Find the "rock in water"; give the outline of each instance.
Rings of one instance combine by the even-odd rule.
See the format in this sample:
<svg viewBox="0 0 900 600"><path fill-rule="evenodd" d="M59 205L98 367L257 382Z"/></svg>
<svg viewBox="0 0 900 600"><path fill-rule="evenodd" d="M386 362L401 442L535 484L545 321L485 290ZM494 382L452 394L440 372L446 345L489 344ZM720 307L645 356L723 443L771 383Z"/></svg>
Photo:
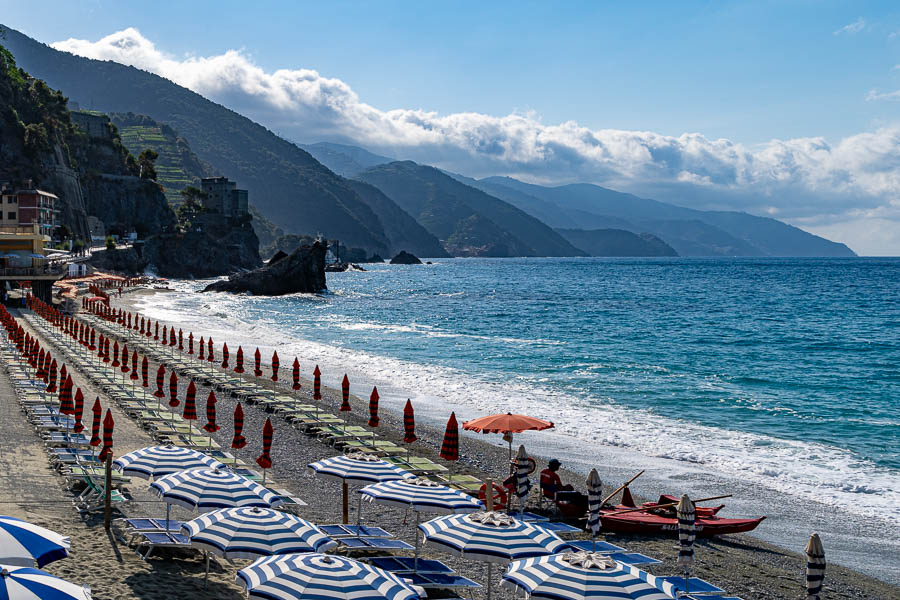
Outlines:
<svg viewBox="0 0 900 600"><path fill-rule="evenodd" d="M291 254L251 271L230 276L227 281L221 281L210 284L202 291L232 292L236 293L249 292L255 295L275 296L296 293L317 293L326 289L325 270L326 245L316 242L311 245L298 246Z"/></svg>
<svg viewBox="0 0 900 600"><path fill-rule="evenodd" d="M401 250L398 254L391 259L390 264L422 264L421 260L415 256L405 251Z"/></svg>

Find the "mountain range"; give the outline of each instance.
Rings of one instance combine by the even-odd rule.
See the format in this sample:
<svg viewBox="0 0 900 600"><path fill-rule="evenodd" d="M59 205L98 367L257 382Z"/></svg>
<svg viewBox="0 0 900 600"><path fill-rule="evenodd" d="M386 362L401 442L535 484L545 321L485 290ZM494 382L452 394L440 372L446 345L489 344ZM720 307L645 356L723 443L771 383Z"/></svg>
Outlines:
<svg viewBox="0 0 900 600"><path fill-rule="evenodd" d="M353 145L326 143L297 145L237 113L157 75L109 61L98 61L60 52L7 27L4 42L22 66L85 107L107 112L144 114L189 142L200 161L246 188L256 209L288 234L322 234L370 252L389 255L402 249L423 256L580 256L600 251L620 255L625 251L646 255L673 250L682 255L797 256L851 256L852 250L776 220L737 212L698 211L586 184L544 187L501 176L476 180L407 161L397 161ZM172 185L180 185L173 174Z"/></svg>

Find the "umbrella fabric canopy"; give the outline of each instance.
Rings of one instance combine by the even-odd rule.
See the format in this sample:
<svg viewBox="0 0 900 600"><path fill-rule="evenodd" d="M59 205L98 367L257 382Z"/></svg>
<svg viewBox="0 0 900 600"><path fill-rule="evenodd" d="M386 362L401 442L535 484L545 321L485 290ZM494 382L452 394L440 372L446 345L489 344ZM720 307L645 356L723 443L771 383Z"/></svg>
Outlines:
<svg viewBox="0 0 900 600"><path fill-rule="evenodd" d="M678 532L680 548L677 564L683 567L687 573L694 560L693 544L695 539L695 508L693 503L685 493L681 498L676 508L678 523Z"/></svg>
<svg viewBox="0 0 900 600"><path fill-rule="evenodd" d="M345 374L342 381L342 403L339 409L342 412L347 412L351 411L351 407L349 402L350 386L349 380L347 375Z"/></svg>
<svg viewBox="0 0 900 600"><path fill-rule="evenodd" d="M247 445L247 440L242 434L244 419L242 405L239 401L235 408L233 419L233 425L234 431L233 440L231 446L234 449L241 449Z"/></svg>
<svg viewBox="0 0 900 600"><path fill-rule="evenodd" d="M245 586L251 599L271 600L416 600L420 596L410 585L393 574L368 564L344 557L314 553L280 555L259 559L248 567L238 571L236 579Z"/></svg>
<svg viewBox="0 0 900 600"><path fill-rule="evenodd" d="M274 383L278 381L278 374L280 363L277 353L278 352L274 350L271 362L272 370L272 375L271 379Z"/></svg>
<svg viewBox="0 0 900 600"><path fill-rule="evenodd" d="M109 407L103 420L103 445L99 454L98 455L98 459L103 463L112 452L113 448L114 419Z"/></svg>
<svg viewBox="0 0 900 600"><path fill-rule="evenodd" d="M215 360L214 355L214 351L213 340L210 336L207 343L207 362L214 362Z"/></svg>
<svg viewBox="0 0 900 600"><path fill-rule="evenodd" d="M139 378L138 369L138 356L136 350L132 351L131 364L131 371L130 378L133 382Z"/></svg>
<svg viewBox="0 0 900 600"><path fill-rule="evenodd" d="M225 467L220 462L207 455L192 449L177 447L172 445L146 447L126 454L114 460L114 466L125 475L131 475L146 479L150 479L190 469L204 468L213 469Z"/></svg>
<svg viewBox="0 0 900 600"><path fill-rule="evenodd" d="M512 434L532 430L539 431L555 427L552 422L519 414L506 413L485 416L462 423L464 429L484 433L504 433L504 438L509 444L509 456L512 461L512 446L513 438Z"/></svg>
<svg viewBox="0 0 900 600"><path fill-rule="evenodd" d="M194 338L192 332L189 332L188 341L188 354L193 356L194 352Z"/></svg>
<svg viewBox="0 0 900 600"><path fill-rule="evenodd" d="M314 378L314 387L313 398L317 400L321 400L321 372L317 364L313 372Z"/></svg>
<svg viewBox="0 0 900 600"><path fill-rule="evenodd" d="M254 506L267 508L282 504L282 500L262 486L250 480L224 469L192 469L163 476L152 483L151 487L155 494L168 503L190 509L210 509L236 507L250 507Z"/></svg>
<svg viewBox="0 0 900 600"><path fill-rule="evenodd" d="M569 546L552 532L526 522L520 521L505 513L493 512L477 512L469 514L456 514L438 517L420 525L419 529L424 533L426 543L464 558L504 563L511 560L564 552Z"/></svg>
<svg viewBox="0 0 900 600"><path fill-rule="evenodd" d="M240 345L236 354L236 365L234 369L234 372L239 374L244 373L243 363L244 361L243 355L243 351Z"/></svg>
<svg viewBox="0 0 900 600"><path fill-rule="evenodd" d="M805 550L807 557L807 572L806 576L807 600L821 600L826 566L824 547L818 535L819 534L813 533L810 538Z"/></svg>
<svg viewBox="0 0 900 600"><path fill-rule="evenodd" d="M321 552L334 548L337 544L328 537L314 524L294 515L275 510L253 507L249 508L226 508L207 513L183 525L182 532L191 538L192 546L228 559L255 559L261 556L307 552Z"/></svg>
<svg viewBox="0 0 900 600"><path fill-rule="evenodd" d="M146 356L143 356L141 364L141 369L142 387L146 388L149 387L148 369L149 365L148 360Z"/></svg>
<svg viewBox="0 0 900 600"><path fill-rule="evenodd" d="M600 526L600 511L602 500L602 482L596 469L592 469L586 481L586 486L588 498L588 513L587 528L591 530L592 539L596 537L599 532Z"/></svg>
<svg viewBox="0 0 900 600"><path fill-rule="evenodd" d="M514 590L521 589L530 597L551 600L597 600L609 598L643 600L670 600L674 597L664 593L654 584L659 579L647 580L648 575L635 567L624 565L600 554L579 552L537 557L514 561L509 565L501 586Z"/></svg>
<svg viewBox="0 0 900 600"><path fill-rule="evenodd" d="M68 600L91 600L90 592L88 588L71 583L40 570L28 567L17 567L9 565L0 567L0 598L11 600L33 600L37 599Z"/></svg>
<svg viewBox="0 0 900 600"><path fill-rule="evenodd" d="M223 359L221 365L223 369L229 369L229 352L228 348L227 343L223 343L222 355Z"/></svg>
<svg viewBox="0 0 900 600"><path fill-rule="evenodd" d="M169 406L173 408L178 406L180 402L177 397L178 393L178 380L176 372L173 370L170 375L169 384L169 396L170 394Z"/></svg>
<svg viewBox="0 0 900 600"><path fill-rule="evenodd" d="M449 461L459 461L459 449L458 424L455 416L455 412L452 412L448 420L440 452L440 457Z"/></svg>
<svg viewBox="0 0 900 600"><path fill-rule="evenodd" d="M261 355L258 346L255 351L254 358L254 364L255 362L254 371L254 376L258 377L262 376L262 371L260 366L261 362Z"/></svg>
<svg viewBox="0 0 900 600"><path fill-rule="evenodd" d="M76 391L74 402L74 414L75 420L73 428L73 433L79 433L84 430L84 426L82 422L84 403L84 397L80 387Z"/></svg>
<svg viewBox="0 0 900 600"><path fill-rule="evenodd" d="M163 389L165 376L165 369L163 365L160 365L157 372L156 379L157 390L155 391L153 395L158 398L162 398L165 397L165 393Z"/></svg>
<svg viewBox="0 0 900 600"><path fill-rule="evenodd" d="M211 433L218 431L220 428L216 423L216 410L215 406L217 402L217 399L213 391L210 391L207 401L206 408L207 422L203 427L204 430Z"/></svg>
<svg viewBox="0 0 900 600"><path fill-rule="evenodd" d="M525 449L524 445L520 445L517 453L516 464L516 494L519 499L521 511L523 513L529 491L530 486L529 475L532 470L528 455Z"/></svg>
<svg viewBox="0 0 900 600"><path fill-rule="evenodd" d="M101 419L102 409L99 396L95 398L95 402L92 407L93 418L92 423L92 435L88 445L94 447L99 446L101 442L100 435Z"/></svg>
<svg viewBox="0 0 900 600"><path fill-rule="evenodd" d="M409 444L413 443L418 439L415 433L415 424L414 411L410 400L408 399L404 409L404 435L403 442Z"/></svg>
<svg viewBox="0 0 900 600"><path fill-rule="evenodd" d="M378 414L379 396L377 389L377 387L374 387L370 395L369 406L369 411L370 417L367 425L374 428L378 426L380 421Z"/></svg>
<svg viewBox="0 0 900 600"><path fill-rule="evenodd" d="M412 509L418 512L429 512L446 514L475 512L485 509L480 501L464 493L424 478L415 477L372 484L361 489L360 493L368 500L388 505L393 505Z"/></svg>
<svg viewBox="0 0 900 600"><path fill-rule="evenodd" d="M269 469L272 467L271 450L271 446L273 438L273 427L269 418L267 418L263 428L262 436L263 438L263 449L261 455L256 460L257 464L264 469Z"/></svg>
<svg viewBox="0 0 900 600"><path fill-rule="evenodd" d="M40 567L54 561L67 557L70 544L69 538L52 531L12 517L0 516L0 564L31 567L36 563Z"/></svg>
<svg viewBox="0 0 900 600"><path fill-rule="evenodd" d="M201 362L205 360L205 350L206 346L205 343L204 338L202 335L199 342L199 347L198 358Z"/></svg>
<svg viewBox="0 0 900 600"><path fill-rule="evenodd" d="M197 420L196 405L195 396L196 398L196 387L192 379L186 391L185 403L183 411L183 418L186 420Z"/></svg>
<svg viewBox="0 0 900 600"><path fill-rule="evenodd" d="M373 483L403 479L412 476L409 472L387 462L372 456L360 453L350 453L345 455L337 456L312 463L308 465L318 475L350 482Z"/></svg>
<svg viewBox="0 0 900 600"><path fill-rule="evenodd" d="M301 389L300 378L300 367L298 359L297 360L296 356L292 366L292 389L297 390Z"/></svg>

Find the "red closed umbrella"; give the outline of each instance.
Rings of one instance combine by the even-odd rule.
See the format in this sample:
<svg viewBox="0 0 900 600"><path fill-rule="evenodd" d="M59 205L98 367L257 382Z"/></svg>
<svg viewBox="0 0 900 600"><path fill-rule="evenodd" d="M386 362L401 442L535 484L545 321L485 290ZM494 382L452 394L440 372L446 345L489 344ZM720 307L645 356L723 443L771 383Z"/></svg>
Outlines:
<svg viewBox="0 0 900 600"><path fill-rule="evenodd" d="M263 428L263 447L262 454L256 459L256 463L263 469L270 469L272 466L271 451L271 447L273 436L273 427L269 418L268 417Z"/></svg>
<svg viewBox="0 0 900 600"><path fill-rule="evenodd" d="M455 412L452 412L448 420L440 452L440 457L449 461L459 461L459 443L458 424L455 416Z"/></svg>
<svg viewBox="0 0 900 600"><path fill-rule="evenodd" d="M409 444L414 443L417 439L415 432L415 426L414 411L410 400L408 399L404 409L404 435L403 442Z"/></svg>
<svg viewBox="0 0 900 600"><path fill-rule="evenodd" d="M142 336L145 332L145 318L141 316L140 323L140 329L139 331Z"/></svg>
<svg viewBox="0 0 900 600"><path fill-rule="evenodd" d="M220 366L224 369L229 369L229 352L228 348L227 343L223 343L223 347L222 352L223 360Z"/></svg>
<svg viewBox="0 0 900 600"><path fill-rule="evenodd" d="M214 355L214 351L213 340L211 336L208 340L208 354L207 358L208 362L214 362L215 360Z"/></svg>
<svg viewBox="0 0 900 600"><path fill-rule="evenodd" d="M104 356L105 338L103 334L101 333L99 337L98 350L98 357L102 359Z"/></svg>
<svg viewBox="0 0 900 600"><path fill-rule="evenodd" d="M113 438L114 420L110 409L107 409L107 411L103 421L103 446L98 457L101 462L105 461L107 456L112 453L113 445Z"/></svg>
<svg viewBox="0 0 900 600"><path fill-rule="evenodd" d="M242 434L244 419L242 405L239 401L235 408L233 421L234 429L234 434L231 446L231 448L236 449L244 448L247 444L247 440Z"/></svg>
<svg viewBox="0 0 900 600"><path fill-rule="evenodd" d="M322 400L321 391L321 372L317 364L312 375L314 375L313 398L316 400Z"/></svg>
<svg viewBox="0 0 900 600"><path fill-rule="evenodd" d="M59 398L60 401L59 412L65 415L74 415L75 411L72 394L73 382L71 376L67 376L66 380L60 391Z"/></svg>
<svg viewBox="0 0 900 600"><path fill-rule="evenodd" d="M292 378L293 382L292 387L293 390L297 390L301 389L300 378L300 367L298 359L297 360L296 356L292 366Z"/></svg>
<svg viewBox="0 0 900 600"><path fill-rule="evenodd" d="M133 382L139 378L138 369L138 359L137 352L133 350L131 360L131 371L130 378Z"/></svg>
<svg viewBox="0 0 900 600"><path fill-rule="evenodd" d="M158 398L164 398L166 394L163 389L165 382L165 369L163 365L160 365L158 368L156 378L156 383L157 389L153 395Z"/></svg>
<svg viewBox="0 0 900 600"><path fill-rule="evenodd" d="M369 408L370 417L368 422L368 426L374 428L378 426L380 421L378 414L379 396L377 389L377 387L374 387L370 395Z"/></svg>
<svg viewBox="0 0 900 600"><path fill-rule="evenodd" d="M254 360L255 360L254 375L258 377L262 376L261 363L261 356L258 346L255 351Z"/></svg>
<svg viewBox="0 0 900 600"><path fill-rule="evenodd" d="M186 420L197 420L196 405L196 389L193 379L188 386L184 407L183 418Z"/></svg>
<svg viewBox="0 0 900 600"><path fill-rule="evenodd" d="M174 329L174 327L170 329L169 346L173 348L176 344L176 337Z"/></svg>
<svg viewBox="0 0 900 600"><path fill-rule="evenodd" d="M129 372L128 359L129 358L127 344L123 344L123 347L121 353L121 372L125 373Z"/></svg>
<svg viewBox="0 0 900 600"><path fill-rule="evenodd" d="M234 369L234 372L239 374L244 373L243 361L244 361L242 348L240 345L236 354L236 365Z"/></svg>
<svg viewBox="0 0 900 600"><path fill-rule="evenodd" d="M278 356L276 351L274 351L272 359L272 375L271 379L274 383L278 381L278 373L280 364Z"/></svg>
<svg viewBox="0 0 900 600"><path fill-rule="evenodd" d="M216 406L217 399L213 391L210 391L207 401L206 408L207 422L203 428L206 432L212 433L217 431L221 428L216 423Z"/></svg>
<svg viewBox="0 0 900 600"><path fill-rule="evenodd" d="M62 365L59 372L59 377L60 385L64 382L66 377L67 377L67 369L64 363Z"/></svg>
<svg viewBox="0 0 900 600"><path fill-rule="evenodd" d="M188 338L188 352L189 356L194 354L194 338L192 332L190 332Z"/></svg>
<svg viewBox="0 0 900 600"><path fill-rule="evenodd" d="M183 330L180 328L178 332L178 350L183 352L184 351L183 338Z"/></svg>
<svg viewBox="0 0 900 600"><path fill-rule="evenodd" d="M162 345L164 345L164 346L168 344L168 337L167 326L164 325L162 330L161 341Z"/></svg>
<svg viewBox="0 0 900 600"><path fill-rule="evenodd" d="M104 350L103 363L110 363L110 341L107 337L104 342Z"/></svg>
<svg viewBox="0 0 900 600"><path fill-rule="evenodd" d="M48 385L46 389L47 393L52 393L56 392L57 374L57 364L55 358L54 358L51 363L48 375Z"/></svg>
<svg viewBox="0 0 900 600"><path fill-rule="evenodd" d="M180 402L177 397L178 391L178 380L176 372L174 370L170 373L169 388L169 396L170 394L169 406L173 408L178 406Z"/></svg>
<svg viewBox="0 0 900 600"><path fill-rule="evenodd" d="M347 412L351 411L351 407L349 401L349 391L350 385L349 380L347 375L345 374L342 381L342 403L339 410L342 412Z"/></svg>
<svg viewBox="0 0 900 600"><path fill-rule="evenodd" d="M96 398L92 408L93 417L92 426L92 436L90 440L89 445L93 447L99 446L101 442L100 432L102 409L99 397Z"/></svg>
<svg viewBox="0 0 900 600"><path fill-rule="evenodd" d="M95 331L92 327L90 331L89 344L89 350L93 351L94 350L96 349L95 340Z"/></svg>
<svg viewBox="0 0 900 600"><path fill-rule="evenodd" d="M74 413L75 421L73 429L73 433L79 433L84 430L84 426L82 422L84 405L84 397L81 388L79 387L76 392L74 400Z"/></svg>
<svg viewBox="0 0 900 600"><path fill-rule="evenodd" d="M148 360L146 356L142 357L141 369L142 387L146 388L149 387L149 376L148 372L149 366Z"/></svg>
<svg viewBox="0 0 900 600"><path fill-rule="evenodd" d="M44 368L45 352L43 348L41 348L38 354L37 369L35 374L35 378L43 380L46 374Z"/></svg>
<svg viewBox="0 0 900 600"><path fill-rule="evenodd" d="M119 346L116 340L113 345L113 357L111 367L115 368L120 366L119 357Z"/></svg>
<svg viewBox="0 0 900 600"><path fill-rule="evenodd" d="M205 337L201 336L199 344L199 349L198 358L201 362L205 360L205 345L204 338Z"/></svg>
<svg viewBox="0 0 900 600"><path fill-rule="evenodd" d="M154 341L158 341L159 339L159 324L158 320L155 324L154 334L153 337Z"/></svg>

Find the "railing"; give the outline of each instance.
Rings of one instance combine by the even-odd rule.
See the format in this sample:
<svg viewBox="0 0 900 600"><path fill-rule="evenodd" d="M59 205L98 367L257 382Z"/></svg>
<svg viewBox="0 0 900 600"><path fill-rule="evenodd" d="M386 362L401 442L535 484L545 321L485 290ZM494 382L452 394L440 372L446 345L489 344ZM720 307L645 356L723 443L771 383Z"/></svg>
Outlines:
<svg viewBox="0 0 900 600"><path fill-rule="evenodd" d="M0 277L19 277L26 279L30 277L49 276L56 276L64 274L67 270L66 265L58 263L52 263L47 265L28 267L10 267L0 268Z"/></svg>

